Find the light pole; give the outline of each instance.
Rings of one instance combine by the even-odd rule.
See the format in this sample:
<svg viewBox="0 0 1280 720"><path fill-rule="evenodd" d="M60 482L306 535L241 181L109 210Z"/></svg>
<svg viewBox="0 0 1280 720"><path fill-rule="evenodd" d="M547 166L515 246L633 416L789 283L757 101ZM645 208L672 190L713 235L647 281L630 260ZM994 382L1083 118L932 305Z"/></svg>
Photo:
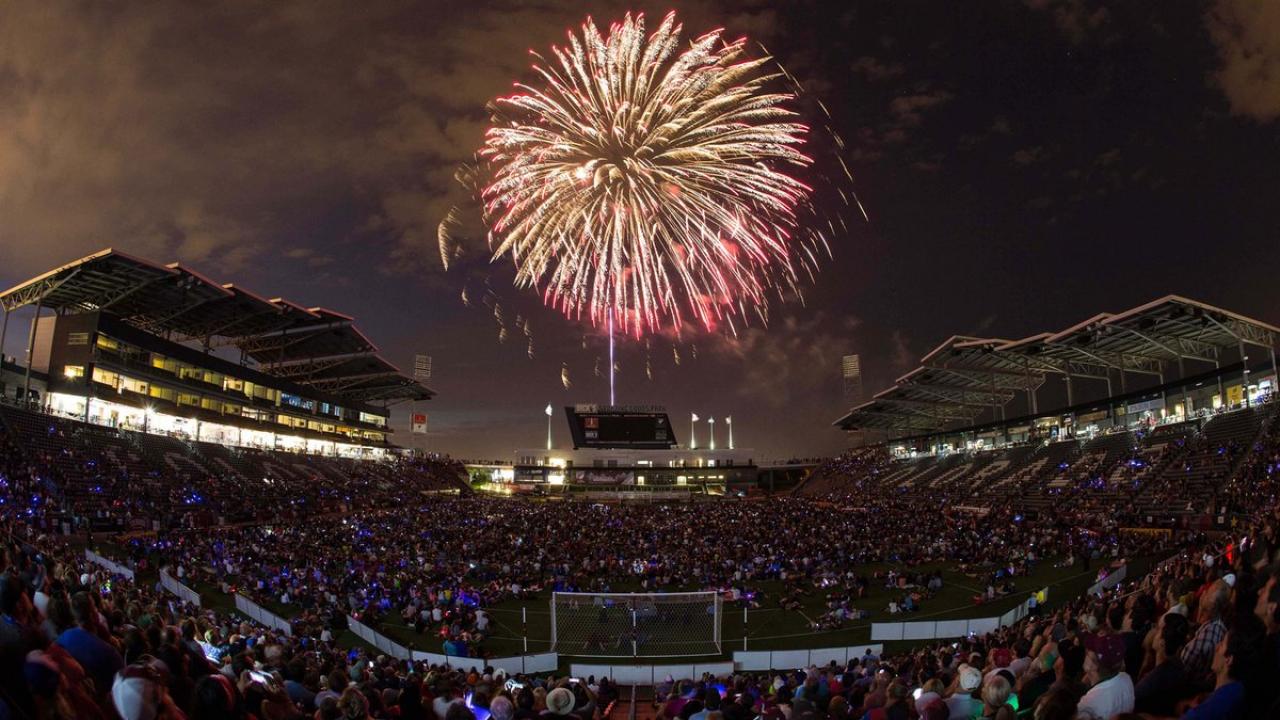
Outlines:
<svg viewBox="0 0 1280 720"><path fill-rule="evenodd" d="M715 422L714 417L708 417L709 428L710 438L709 449L714 452L715 449L714 424Z"/></svg>
<svg viewBox="0 0 1280 720"><path fill-rule="evenodd" d="M553 408L551 404L548 404L544 411L547 418L547 443L546 448L549 452L552 448L552 422Z"/></svg>
<svg viewBox="0 0 1280 720"><path fill-rule="evenodd" d="M729 436L728 439L729 449L732 450L734 449L733 435L732 430L732 417L728 415L725 419L725 423L728 427L728 432Z"/></svg>
<svg viewBox="0 0 1280 720"><path fill-rule="evenodd" d="M613 315L611 307L608 312L609 357L609 382L610 406L616 405L614 379L615 371L614 348Z"/></svg>
<svg viewBox="0 0 1280 720"><path fill-rule="evenodd" d="M697 450L696 437L696 424L699 420L697 413L691 413L691 435L690 450Z"/></svg>

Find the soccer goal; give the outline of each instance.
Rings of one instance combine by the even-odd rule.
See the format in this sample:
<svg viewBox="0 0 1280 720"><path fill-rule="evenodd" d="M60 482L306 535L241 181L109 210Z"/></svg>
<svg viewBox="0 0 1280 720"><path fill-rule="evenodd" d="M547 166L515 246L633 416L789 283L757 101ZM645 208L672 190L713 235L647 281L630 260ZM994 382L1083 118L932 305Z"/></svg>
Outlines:
<svg viewBox="0 0 1280 720"><path fill-rule="evenodd" d="M671 657L701 655L717 655L721 653L722 598L715 592L656 593L573 593L553 592L551 603L552 649L562 655L604 657Z"/></svg>

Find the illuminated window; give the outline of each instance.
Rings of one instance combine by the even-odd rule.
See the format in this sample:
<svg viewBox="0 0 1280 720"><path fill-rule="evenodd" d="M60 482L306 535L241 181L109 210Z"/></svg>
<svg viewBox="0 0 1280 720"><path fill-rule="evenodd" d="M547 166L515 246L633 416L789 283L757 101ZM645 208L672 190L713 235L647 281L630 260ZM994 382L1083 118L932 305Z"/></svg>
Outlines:
<svg viewBox="0 0 1280 720"><path fill-rule="evenodd" d="M94 382L106 385L116 389L119 385L120 379L118 374L95 366L93 373L93 378Z"/></svg>
<svg viewBox="0 0 1280 720"><path fill-rule="evenodd" d="M81 365L68 365L64 367L64 376L69 379L82 379L85 375L85 368Z"/></svg>

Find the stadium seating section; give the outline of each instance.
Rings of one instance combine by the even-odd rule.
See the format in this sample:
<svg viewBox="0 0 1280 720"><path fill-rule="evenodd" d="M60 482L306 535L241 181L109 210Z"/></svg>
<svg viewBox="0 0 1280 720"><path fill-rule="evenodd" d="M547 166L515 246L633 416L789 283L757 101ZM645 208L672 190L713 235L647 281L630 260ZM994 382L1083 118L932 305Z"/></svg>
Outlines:
<svg viewBox="0 0 1280 720"><path fill-rule="evenodd" d="M1240 503L1240 489L1274 462L1280 413L1273 403L1217 414L1204 421L1163 425L1142 433L1126 430L1099 434L1089 439L1075 439L966 453L896 459L882 446L853 450L818 467L795 492L805 497L837 496L869 491L913 492L944 498L953 503L983 505L990 502L1016 500L1029 510L1065 503L1095 508L1105 505L1116 508L1123 520L1134 525L1165 524L1182 517L1201 516L1220 509L1223 503Z"/></svg>
<svg viewBox="0 0 1280 720"><path fill-rule="evenodd" d="M26 463L41 485L41 492L65 511L68 520L79 520L104 529L204 526L214 524L281 519L397 503L405 496L424 492L469 491L462 465L446 460L399 459L392 461L373 461L238 448L110 428L8 407L0 407L0 422L8 437L11 455Z"/></svg>

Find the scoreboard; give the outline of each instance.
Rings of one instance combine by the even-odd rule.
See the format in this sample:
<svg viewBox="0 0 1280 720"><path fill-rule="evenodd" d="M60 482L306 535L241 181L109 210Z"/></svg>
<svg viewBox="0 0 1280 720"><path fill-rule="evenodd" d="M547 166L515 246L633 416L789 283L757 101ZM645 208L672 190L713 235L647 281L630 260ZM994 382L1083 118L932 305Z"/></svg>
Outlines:
<svg viewBox="0 0 1280 720"><path fill-rule="evenodd" d="M626 449L670 449L676 445L675 434L665 410L659 407L641 406L611 406L580 405L565 407L575 448Z"/></svg>

